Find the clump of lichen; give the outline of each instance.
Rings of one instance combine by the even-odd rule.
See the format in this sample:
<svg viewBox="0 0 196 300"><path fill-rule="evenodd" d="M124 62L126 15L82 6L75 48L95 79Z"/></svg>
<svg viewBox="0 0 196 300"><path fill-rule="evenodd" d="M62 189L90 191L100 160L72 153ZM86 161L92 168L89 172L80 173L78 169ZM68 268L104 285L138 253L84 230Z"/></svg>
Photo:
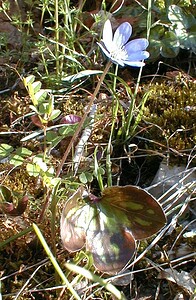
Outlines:
<svg viewBox="0 0 196 300"><path fill-rule="evenodd" d="M144 113L144 120L151 124L155 125L150 129L150 133L154 140L175 149L179 151L193 148L196 142L196 107L195 103L196 87L194 80L189 78L183 79L179 76L173 81L164 81L160 83L156 82L149 87L151 91Z"/></svg>

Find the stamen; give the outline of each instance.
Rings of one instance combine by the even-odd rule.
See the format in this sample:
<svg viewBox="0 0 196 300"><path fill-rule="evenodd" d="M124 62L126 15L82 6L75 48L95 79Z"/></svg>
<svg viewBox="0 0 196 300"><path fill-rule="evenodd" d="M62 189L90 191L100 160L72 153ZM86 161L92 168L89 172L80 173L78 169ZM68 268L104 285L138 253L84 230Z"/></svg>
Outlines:
<svg viewBox="0 0 196 300"><path fill-rule="evenodd" d="M116 49L118 48L114 49L113 49L110 54L111 54L111 59L118 60L124 60L128 57L127 52L126 50L122 48L120 49Z"/></svg>

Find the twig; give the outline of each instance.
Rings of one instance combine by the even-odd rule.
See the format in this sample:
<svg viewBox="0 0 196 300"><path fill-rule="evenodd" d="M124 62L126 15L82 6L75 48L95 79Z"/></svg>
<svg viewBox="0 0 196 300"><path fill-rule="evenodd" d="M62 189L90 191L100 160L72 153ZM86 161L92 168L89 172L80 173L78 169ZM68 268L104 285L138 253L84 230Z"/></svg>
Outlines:
<svg viewBox="0 0 196 300"><path fill-rule="evenodd" d="M80 132L85 121L90 111L94 101L99 91L105 77L112 63L109 61L106 66L106 67L99 80L95 90L92 96L88 106L77 128L66 150L63 156L59 166L57 170L56 174L57 178L60 174L63 166L66 160L73 145L77 137Z"/></svg>

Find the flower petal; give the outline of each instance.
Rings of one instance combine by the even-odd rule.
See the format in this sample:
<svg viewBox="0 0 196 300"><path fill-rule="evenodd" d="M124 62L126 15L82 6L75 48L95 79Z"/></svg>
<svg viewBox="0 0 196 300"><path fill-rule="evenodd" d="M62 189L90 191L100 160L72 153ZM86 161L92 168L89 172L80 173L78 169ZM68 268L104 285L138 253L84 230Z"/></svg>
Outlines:
<svg viewBox="0 0 196 300"><path fill-rule="evenodd" d="M149 57L149 53L146 51L138 51L136 52L129 52L127 57L126 57L125 61L140 61L144 59L147 59Z"/></svg>
<svg viewBox="0 0 196 300"><path fill-rule="evenodd" d="M124 63L129 66L136 67L142 67L146 64L144 62L134 61L125 61Z"/></svg>
<svg viewBox="0 0 196 300"><path fill-rule="evenodd" d="M101 49L108 58L111 58L110 52L106 49L104 47L102 44L97 42L97 43ZM105 44L104 43L104 45L105 45Z"/></svg>
<svg viewBox="0 0 196 300"><path fill-rule="evenodd" d="M128 53L129 55L129 52L135 52L139 51L144 50L148 47L149 43L147 39L143 38L139 39L136 39L129 42L124 46L124 48Z"/></svg>
<svg viewBox="0 0 196 300"><path fill-rule="evenodd" d="M109 19L105 22L103 30L103 38L102 40L106 48L109 52L111 51L112 43L113 35L111 23Z"/></svg>
<svg viewBox="0 0 196 300"><path fill-rule="evenodd" d="M121 59L117 59L111 58L112 62L119 65L123 67L125 66L125 61Z"/></svg>
<svg viewBox="0 0 196 300"><path fill-rule="evenodd" d="M115 46L120 48L126 44L126 43L129 39L132 33L132 27L128 22L124 22L117 28L114 34L113 42L115 45Z"/></svg>

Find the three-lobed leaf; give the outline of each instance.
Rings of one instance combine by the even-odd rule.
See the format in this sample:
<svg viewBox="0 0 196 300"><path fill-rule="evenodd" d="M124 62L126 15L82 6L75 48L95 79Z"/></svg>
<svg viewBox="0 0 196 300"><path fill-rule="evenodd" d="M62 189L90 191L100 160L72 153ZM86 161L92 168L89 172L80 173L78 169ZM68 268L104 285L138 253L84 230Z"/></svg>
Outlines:
<svg viewBox="0 0 196 300"><path fill-rule="evenodd" d="M133 186L127 186L123 187L115 186L104 189L102 197L98 198L93 195L89 195L83 201L81 191L76 192L67 202L63 211L61 219L61 236L64 247L70 251L77 251L86 246L86 249L91 252L94 260L94 264L98 270L112 274L119 272L125 266L135 253L135 240L138 240L150 237L162 228L166 222L166 217L161 207L154 197L141 188Z"/></svg>

